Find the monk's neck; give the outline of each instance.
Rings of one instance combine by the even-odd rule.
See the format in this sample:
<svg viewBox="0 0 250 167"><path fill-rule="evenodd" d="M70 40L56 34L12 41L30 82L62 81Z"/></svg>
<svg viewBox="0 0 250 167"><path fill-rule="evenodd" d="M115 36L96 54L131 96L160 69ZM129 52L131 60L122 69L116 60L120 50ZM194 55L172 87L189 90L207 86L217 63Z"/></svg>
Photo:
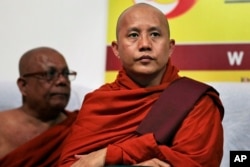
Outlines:
<svg viewBox="0 0 250 167"><path fill-rule="evenodd" d="M141 87L146 87L144 88L148 87L160 85L162 80L163 74L164 76L165 69L157 73L151 74L137 74L127 73L127 75L129 75L131 79Z"/></svg>

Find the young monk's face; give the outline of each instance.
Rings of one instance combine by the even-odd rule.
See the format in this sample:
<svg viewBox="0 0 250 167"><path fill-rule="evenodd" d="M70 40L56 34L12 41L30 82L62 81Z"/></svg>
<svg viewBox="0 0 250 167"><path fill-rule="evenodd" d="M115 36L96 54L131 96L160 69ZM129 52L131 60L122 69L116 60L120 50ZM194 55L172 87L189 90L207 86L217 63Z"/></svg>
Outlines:
<svg viewBox="0 0 250 167"><path fill-rule="evenodd" d="M155 9L147 6L140 6L129 10L120 18L120 21L118 22L117 37L117 43L113 42L112 44L114 52L120 59L124 68L127 72L131 74L146 75L157 75L164 72L167 63L170 55L172 53L174 45L174 41L169 39L169 34L168 25L167 21L165 17L162 13Z"/></svg>

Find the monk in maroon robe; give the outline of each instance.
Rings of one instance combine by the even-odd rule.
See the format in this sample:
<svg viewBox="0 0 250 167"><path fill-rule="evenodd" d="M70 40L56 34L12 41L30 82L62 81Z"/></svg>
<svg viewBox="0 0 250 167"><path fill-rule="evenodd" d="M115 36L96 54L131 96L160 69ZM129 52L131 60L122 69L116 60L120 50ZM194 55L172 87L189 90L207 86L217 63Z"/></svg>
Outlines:
<svg viewBox="0 0 250 167"><path fill-rule="evenodd" d="M54 126L42 133L40 135L18 147L11 152L9 153L1 159L0 160L0 166L22 167L45 166L56 166L62 150L63 143L65 139L70 131L71 126L75 120L77 115L78 111L69 112L65 111L65 115L67 115L67 119L66 119L62 122Z"/></svg>
<svg viewBox="0 0 250 167"><path fill-rule="evenodd" d="M170 142L170 144L160 143L155 138L154 133L138 134L136 131L141 122L150 111L151 107L157 100L163 91L174 81L180 78L177 68L171 64L170 57L173 51L175 42L170 39L169 26L164 14L156 8L146 4L141 3L133 6L127 9L120 15L117 25L117 40L112 43L113 52L121 61L123 68L119 73L116 79L113 83L108 83L86 96L76 121L72 127L72 131L66 141L60 160L60 166L87 167L102 167L106 165L132 165L156 159L164 163L165 166L181 167L219 167L223 153L223 130L221 121L223 115L220 111L221 102L216 92L208 92L199 99L192 108L190 112L182 122L178 130ZM160 163L153 166L163 166Z"/></svg>
<svg viewBox="0 0 250 167"><path fill-rule="evenodd" d="M22 95L23 104L19 107L0 112L0 166L16 166L20 167L31 166L52 166L56 165L61 152L63 142L68 134L70 128L75 119L78 112L69 112L64 110L69 100L71 87L70 86L70 80L75 78L76 73L69 70L66 62L62 54L52 48L44 47L39 47L28 51L22 56L19 62L19 71L20 75L16 82Z"/></svg>

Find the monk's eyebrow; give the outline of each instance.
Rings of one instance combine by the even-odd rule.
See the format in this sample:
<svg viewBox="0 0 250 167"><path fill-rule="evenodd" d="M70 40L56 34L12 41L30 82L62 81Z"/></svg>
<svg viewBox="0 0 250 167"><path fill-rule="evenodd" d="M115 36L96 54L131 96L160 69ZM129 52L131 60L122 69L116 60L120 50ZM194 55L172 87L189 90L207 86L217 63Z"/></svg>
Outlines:
<svg viewBox="0 0 250 167"><path fill-rule="evenodd" d="M156 31L161 32L161 29L158 27L150 27L148 31L151 32L152 31Z"/></svg>
<svg viewBox="0 0 250 167"><path fill-rule="evenodd" d="M66 66L62 68L58 68L55 66L48 66L47 69L47 71L69 71L68 67Z"/></svg>
<svg viewBox="0 0 250 167"><path fill-rule="evenodd" d="M129 28L127 32L135 31L136 32L140 32L140 29L136 27L133 27Z"/></svg>
<svg viewBox="0 0 250 167"><path fill-rule="evenodd" d="M146 31L150 32L155 31L161 32L161 28L154 26L155 27L151 27ZM136 27L132 27L130 28L129 28L127 32L135 31L136 32L140 32L142 31L138 28Z"/></svg>

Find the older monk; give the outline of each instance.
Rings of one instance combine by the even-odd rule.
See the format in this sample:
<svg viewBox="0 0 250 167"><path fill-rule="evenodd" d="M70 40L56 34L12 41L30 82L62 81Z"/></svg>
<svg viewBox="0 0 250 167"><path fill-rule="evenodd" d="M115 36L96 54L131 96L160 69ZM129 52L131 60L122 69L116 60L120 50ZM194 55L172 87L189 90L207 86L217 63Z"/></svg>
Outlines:
<svg viewBox="0 0 250 167"><path fill-rule="evenodd" d="M70 83L76 76L76 72L70 71L62 54L53 48L45 47L39 47L30 50L23 54L19 62L19 72L20 76L17 80L17 84L22 95L22 106L4 111L0 111L0 162L1 166L54 166L56 164L61 152L63 142L68 133L71 126L75 119L78 112L71 112L64 110L69 100L71 88Z"/></svg>

